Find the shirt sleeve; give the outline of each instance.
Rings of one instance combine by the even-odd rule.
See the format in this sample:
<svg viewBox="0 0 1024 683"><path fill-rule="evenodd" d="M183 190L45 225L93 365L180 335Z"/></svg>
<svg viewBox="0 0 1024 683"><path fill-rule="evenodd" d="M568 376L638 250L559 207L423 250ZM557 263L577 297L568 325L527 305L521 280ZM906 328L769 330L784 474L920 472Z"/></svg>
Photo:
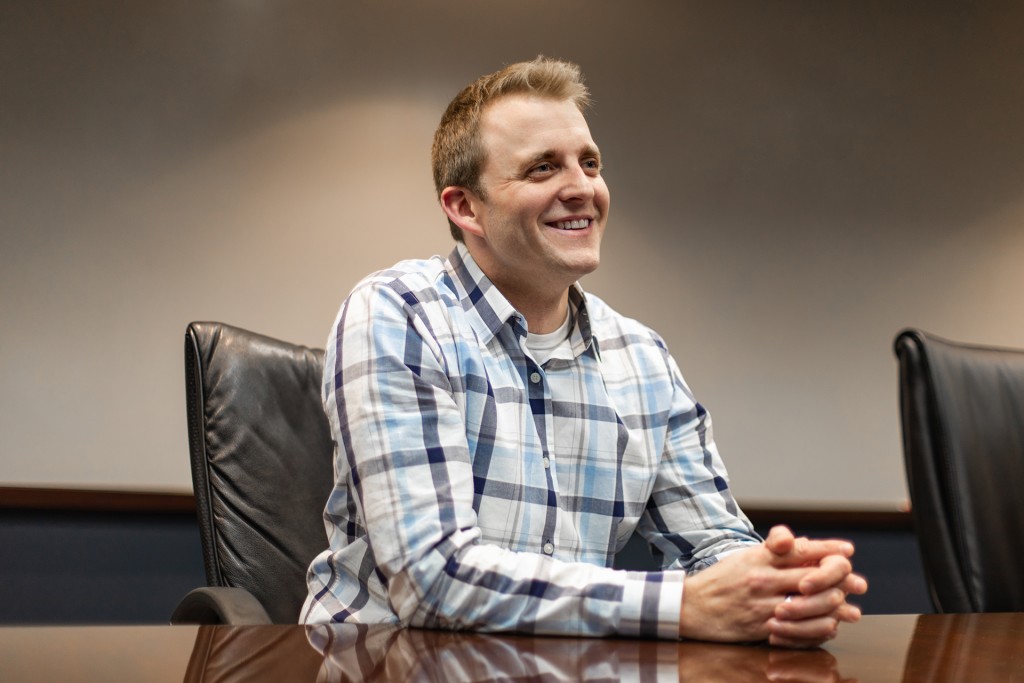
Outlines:
<svg viewBox="0 0 1024 683"><path fill-rule="evenodd" d="M337 442L336 485L348 491L330 498L353 505L391 609L403 624L423 627L582 635L620 635L677 638L684 572L628 572L511 550L482 542L474 506L474 477L464 421L453 376L446 364L445 336L437 330L448 325L440 305L425 312L412 295L380 283L356 289L343 307L326 361L325 404ZM336 528L328 536L342 536ZM333 517L329 501L327 519ZM336 518L347 511L334 510Z"/></svg>
<svg viewBox="0 0 1024 683"><path fill-rule="evenodd" d="M713 564L726 554L760 542L761 538L738 506L730 489L728 475L714 441L710 414L694 398L675 361L665 349L665 362L674 388L664 449L655 486L639 526L640 533L663 555L666 568L680 568L690 571L699 571ZM665 348L661 339L656 339L660 347Z"/></svg>

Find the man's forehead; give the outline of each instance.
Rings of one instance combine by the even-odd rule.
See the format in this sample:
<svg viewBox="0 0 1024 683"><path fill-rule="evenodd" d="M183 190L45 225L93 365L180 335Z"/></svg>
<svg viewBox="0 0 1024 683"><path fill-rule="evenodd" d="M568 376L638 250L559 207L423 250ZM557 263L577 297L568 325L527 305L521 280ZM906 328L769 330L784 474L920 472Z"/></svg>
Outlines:
<svg viewBox="0 0 1024 683"><path fill-rule="evenodd" d="M505 96L489 104L483 111L481 117L481 132L484 138L493 136L515 142L518 148L529 147L529 151L523 148L523 154L531 156L555 150L550 144L564 140L564 131L577 131L571 138L584 138L586 144L596 149L586 119L573 100L518 94Z"/></svg>
<svg viewBox="0 0 1024 683"><path fill-rule="evenodd" d="M559 98L528 94L521 94L517 93L503 96L487 104L481 112L481 121L485 123L489 122L498 123L505 119L512 117L524 117L541 119L555 117L563 118L567 116L576 118L585 125L586 119L582 112L571 98Z"/></svg>

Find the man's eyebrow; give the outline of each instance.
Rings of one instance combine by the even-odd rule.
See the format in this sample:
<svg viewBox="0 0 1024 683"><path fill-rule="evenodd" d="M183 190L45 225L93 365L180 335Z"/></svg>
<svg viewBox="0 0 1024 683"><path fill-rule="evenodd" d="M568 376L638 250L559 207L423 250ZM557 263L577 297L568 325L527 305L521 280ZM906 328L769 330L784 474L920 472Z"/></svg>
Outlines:
<svg viewBox="0 0 1024 683"><path fill-rule="evenodd" d="M545 150L534 155L524 161L525 165L532 165L539 162L553 159L557 156L554 150Z"/></svg>
<svg viewBox="0 0 1024 683"><path fill-rule="evenodd" d="M554 149L549 149L540 152L525 160L523 165L530 166L539 162L552 160L558 157L558 153ZM585 157L594 157L601 158L600 150L594 145L587 145L580 150L580 156Z"/></svg>

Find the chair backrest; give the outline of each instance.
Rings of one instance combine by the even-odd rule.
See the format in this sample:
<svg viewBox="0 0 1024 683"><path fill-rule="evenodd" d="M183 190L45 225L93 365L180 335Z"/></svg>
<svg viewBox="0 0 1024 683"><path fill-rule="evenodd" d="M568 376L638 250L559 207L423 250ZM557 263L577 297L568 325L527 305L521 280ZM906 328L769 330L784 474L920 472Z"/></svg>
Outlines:
<svg viewBox="0 0 1024 683"><path fill-rule="evenodd" d="M306 592L305 573L312 558L328 545L322 514L333 483L333 445L320 398L323 351L293 345L220 323L196 322L188 326L185 342L187 412L192 474L207 581L209 585L247 588L260 602L275 623L296 623Z"/></svg>
<svg viewBox="0 0 1024 683"><path fill-rule="evenodd" d="M1024 351L952 343L915 329L898 334L894 344L900 367L900 398L905 463L915 524L934 605L941 612L1024 611L1024 421Z"/></svg>

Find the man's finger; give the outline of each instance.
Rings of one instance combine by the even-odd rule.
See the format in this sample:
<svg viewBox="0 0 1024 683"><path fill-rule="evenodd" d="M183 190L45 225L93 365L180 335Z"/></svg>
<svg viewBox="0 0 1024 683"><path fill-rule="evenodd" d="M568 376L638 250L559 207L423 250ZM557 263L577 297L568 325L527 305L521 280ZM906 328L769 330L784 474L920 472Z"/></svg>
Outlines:
<svg viewBox="0 0 1024 683"><path fill-rule="evenodd" d="M797 566L815 564L825 558L833 555L848 558L854 554L854 545L848 541L837 539L829 539L813 540L801 537L795 539L791 549L784 553L774 552L772 561L775 566ZM773 550L773 546L766 544L767 549Z"/></svg>
<svg viewBox="0 0 1024 683"><path fill-rule="evenodd" d="M834 616L838 621L852 623L859 621L861 614L860 608L845 601L845 594L836 587L827 591L809 596L796 595L779 602L774 612L775 619L793 621L811 619L829 615Z"/></svg>
<svg viewBox="0 0 1024 683"><path fill-rule="evenodd" d="M780 620L797 620L813 618L835 613L845 601L845 593L837 587L811 595L795 595L788 597L777 605L773 615Z"/></svg>
<svg viewBox="0 0 1024 683"><path fill-rule="evenodd" d="M868 589L868 581L862 576L854 573L850 573L839 586L846 594L861 595L866 593Z"/></svg>
<svg viewBox="0 0 1024 683"><path fill-rule="evenodd" d="M836 612L836 616L840 621L848 623L857 623L860 619L862 615L861 609L857 606L849 603L844 603Z"/></svg>
<svg viewBox="0 0 1024 683"><path fill-rule="evenodd" d="M767 626L771 637L795 641L821 642L834 638L837 634L840 621L835 615L830 614L812 619L798 620L781 620L773 618L768 621Z"/></svg>
<svg viewBox="0 0 1024 683"><path fill-rule="evenodd" d="M795 567L773 568L766 572L760 572L756 582L751 583L753 592L759 595L768 596L774 596L778 599L788 594L802 594L801 587L809 576L822 573L822 568L802 566ZM840 575L824 588L830 588L839 584L842 579ZM826 579L818 578L815 582L826 583Z"/></svg>
<svg viewBox="0 0 1024 683"><path fill-rule="evenodd" d="M795 541L795 537L789 528L783 525L775 525L769 532L764 544L766 548L776 555L787 555L792 552Z"/></svg>
<svg viewBox="0 0 1024 683"><path fill-rule="evenodd" d="M822 559L819 566L815 567L802 578L798 586L798 591L806 596L823 591L833 587L841 585L852 572L852 565L846 557L835 555L831 555Z"/></svg>

